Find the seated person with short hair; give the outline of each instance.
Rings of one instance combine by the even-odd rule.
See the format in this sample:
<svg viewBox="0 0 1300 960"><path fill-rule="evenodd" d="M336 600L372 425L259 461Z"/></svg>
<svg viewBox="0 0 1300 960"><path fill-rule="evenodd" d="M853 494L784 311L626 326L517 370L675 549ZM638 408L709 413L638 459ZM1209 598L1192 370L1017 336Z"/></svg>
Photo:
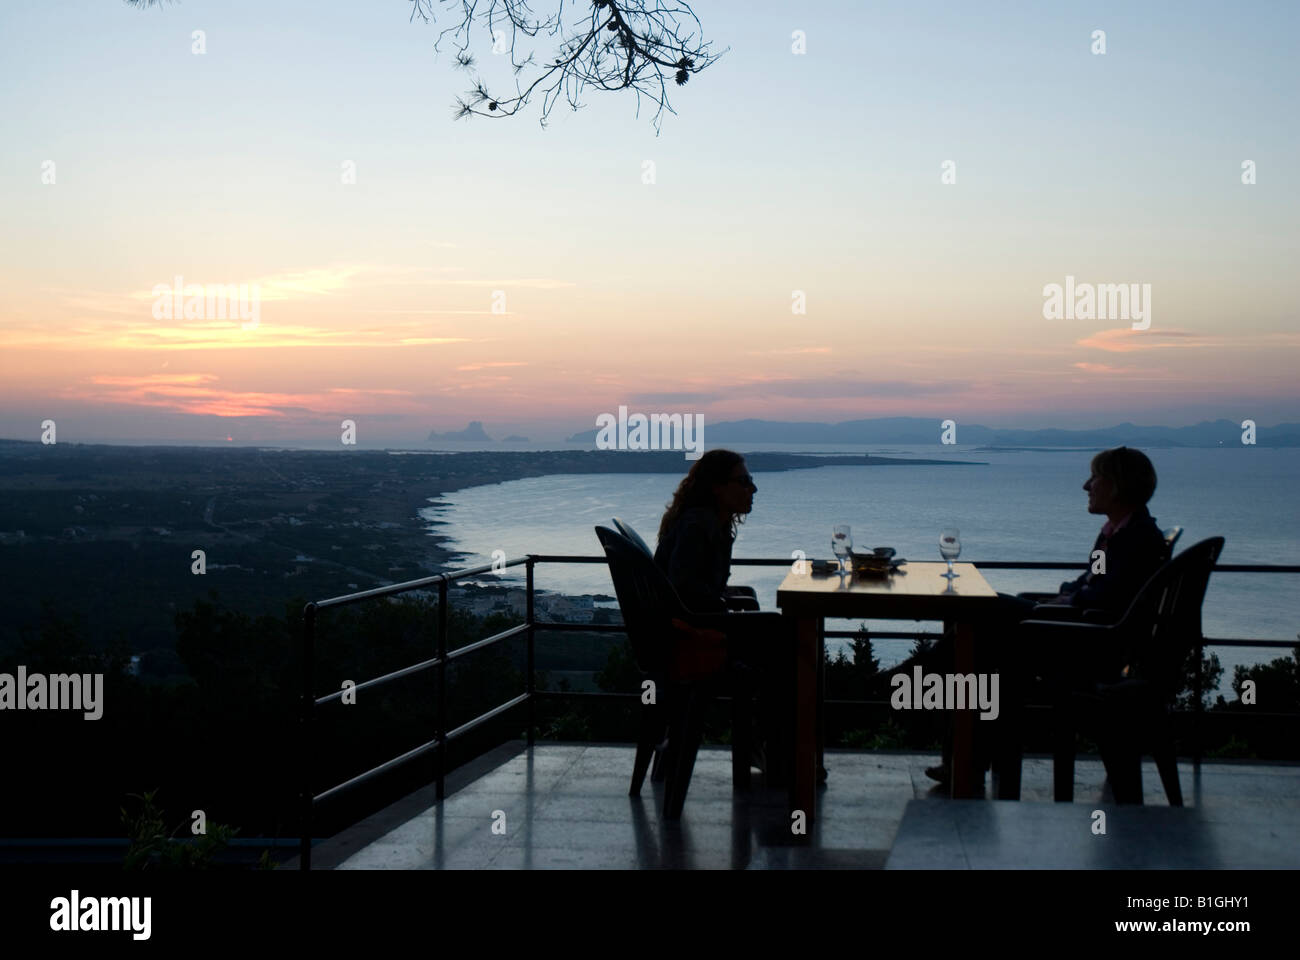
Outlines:
<svg viewBox="0 0 1300 960"><path fill-rule="evenodd" d="M1110 623L1120 621L1140 589L1169 557L1165 538L1146 507L1158 484L1154 467L1146 454L1131 448L1121 447L1099 452L1091 461L1090 477L1082 486L1088 494L1087 511L1107 517L1090 553L1088 570L1075 580L1062 583L1059 594L1041 606L1025 596L1002 595L998 613L979 629L976 640L977 670L1000 672L1006 705L1002 722L1004 730L1017 724L1027 687L1036 675L1048 677L1056 690L1084 686L1119 674L1123 651L1069 648L1040 644L1025 647L1015 641L1016 624L1025 619L1081 619L1087 611L1099 611L1088 619ZM951 768L950 741L944 740L944 763L926 770L927 775L943 784L949 782ZM947 638L935 647L943 663L952 664L951 643Z"/></svg>
<svg viewBox="0 0 1300 960"><path fill-rule="evenodd" d="M1126 447L1099 452L1092 461L1091 476L1083 487L1088 493L1088 512L1108 516L1090 554L1089 569L1076 580L1062 583L1058 597L1048 602L1102 611L1104 622L1118 621L1146 582L1168 558L1165 538L1146 507L1156 488L1156 474L1151 461L1142 452Z"/></svg>

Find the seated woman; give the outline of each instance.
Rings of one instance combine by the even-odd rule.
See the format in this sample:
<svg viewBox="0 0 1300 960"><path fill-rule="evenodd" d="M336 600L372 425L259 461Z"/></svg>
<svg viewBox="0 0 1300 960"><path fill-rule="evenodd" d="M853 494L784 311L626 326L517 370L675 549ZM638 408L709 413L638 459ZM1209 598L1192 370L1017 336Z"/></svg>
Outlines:
<svg viewBox="0 0 1300 960"><path fill-rule="evenodd" d="M662 518L654 560L667 576L688 608L698 612L722 612L728 609L728 585L732 549L738 525L753 509L753 495L757 490L741 456L731 451L713 450L702 455L679 485Z"/></svg>
<svg viewBox="0 0 1300 960"><path fill-rule="evenodd" d="M1058 696L1069 689L1082 688L1117 675L1122 668L1122 650L1081 650L1061 645L1021 645L1015 641L1015 625L1026 619L1080 619L1086 610L1099 611L1091 620L1112 623L1121 619L1140 589L1169 557L1165 538L1146 507L1157 486L1156 472L1149 458L1138 450L1122 447L1099 452L1091 461L1090 476L1082 488L1088 493L1087 512L1108 517L1089 554L1088 571L1075 580L1061 584L1059 595L1046 601L1053 606L1045 609L1026 597L1001 594L1001 605L996 616L976 634L977 671L999 670L1006 703L1002 722L1009 737L1019 742L1018 724L1028 686L1036 676L1044 676ZM931 778L947 784L951 769L949 743L945 742L944 764L926 770ZM951 664L951 646L943 643L935 652Z"/></svg>
<svg viewBox="0 0 1300 960"><path fill-rule="evenodd" d="M752 590L728 586L732 549L739 524L752 510L756 487L741 455L729 450L712 450L703 454L680 483L662 519L654 559L673 585L687 608L698 613L719 613L740 608L758 610ZM793 642L783 618L778 614L747 613L737 616L734 628L726 629L729 663L756 674L759 696L760 739L756 742L779 743L790 698L783 690L792 676L785 659L790 656ZM765 758L756 755L760 768Z"/></svg>

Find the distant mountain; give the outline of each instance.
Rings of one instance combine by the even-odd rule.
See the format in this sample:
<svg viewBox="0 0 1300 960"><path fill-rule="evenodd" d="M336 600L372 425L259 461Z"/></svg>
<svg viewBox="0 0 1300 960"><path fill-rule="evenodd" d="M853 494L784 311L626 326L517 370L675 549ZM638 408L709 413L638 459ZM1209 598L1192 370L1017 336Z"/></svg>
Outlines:
<svg viewBox="0 0 1300 960"><path fill-rule="evenodd" d="M478 421L471 421L465 430L444 433L430 432L427 439L431 441L474 441L479 442L492 440L484 430L482 422Z"/></svg>
<svg viewBox="0 0 1300 960"><path fill-rule="evenodd" d="M529 438L517 435L511 435L504 438L502 442L517 443L525 443L530 442Z"/></svg>
<svg viewBox="0 0 1300 960"><path fill-rule="evenodd" d="M1121 445L1151 448L1241 446L1242 430L1240 423L1222 419L1186 427L1140 426L1130 423L1090 430L1042 429L1034 430L993 428L957 420L956 439L960 445L1039 447L1111 447ZM908 418L859 419L833 424L810 422L786 422L752 419L704 424L707 443L781 443L855 445L939 444L941 437L941 418ZM1269 427L1256 425L1256 442L1258 446L1281 447L1300 446L1300 423L1284 423ZM568 437L568 442L594 443L597 428Z"/></svg>

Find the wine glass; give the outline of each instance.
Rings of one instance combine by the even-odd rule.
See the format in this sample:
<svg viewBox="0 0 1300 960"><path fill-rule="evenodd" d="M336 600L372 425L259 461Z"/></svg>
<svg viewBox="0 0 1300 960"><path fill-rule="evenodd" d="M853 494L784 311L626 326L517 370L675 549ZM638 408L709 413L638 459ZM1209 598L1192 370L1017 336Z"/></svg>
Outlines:
<svg viewBox="0 0 1300 960"><path fill-rule="evenodd" d="M832 548L839 561L840 568L839 573L843 576L845 572L844 568L845 560L851 555L852 541L850 525L837 525L832 528Z"/></svg>
<svg viewBox="0 0 1300 960"><path fill-rule="evenodd" d="M949 580L951 586L951 580L960 576L953 572L953 561L959 557L961 550L960 536L958 528L946 528L941 531L939 543L941 556L947 561L948 571L941 575Z"/></svg>

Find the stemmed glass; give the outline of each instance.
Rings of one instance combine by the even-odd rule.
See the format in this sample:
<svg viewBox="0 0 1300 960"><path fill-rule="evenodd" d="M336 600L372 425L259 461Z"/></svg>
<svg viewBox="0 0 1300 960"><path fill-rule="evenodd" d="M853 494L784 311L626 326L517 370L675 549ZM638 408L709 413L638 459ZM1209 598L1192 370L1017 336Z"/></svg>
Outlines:
<svg viewBox="0 0 1300 960"><path fill-rule="evenodd" d="M835 525L832 529L832 548L839 561L839 572L842 577L845 573L844 564L851 553L852 543L851 530L849 525Z"/></svg>
<svg viewBox="0 0 1300 960"><path fill-rule="evenodd" d="M949 571L940 575L950 580L961 576L953 571L953 561L959 557L961 550L959 532L958 528L946 528L941 531L939 543L941 556L947 561Z"/></svg>

